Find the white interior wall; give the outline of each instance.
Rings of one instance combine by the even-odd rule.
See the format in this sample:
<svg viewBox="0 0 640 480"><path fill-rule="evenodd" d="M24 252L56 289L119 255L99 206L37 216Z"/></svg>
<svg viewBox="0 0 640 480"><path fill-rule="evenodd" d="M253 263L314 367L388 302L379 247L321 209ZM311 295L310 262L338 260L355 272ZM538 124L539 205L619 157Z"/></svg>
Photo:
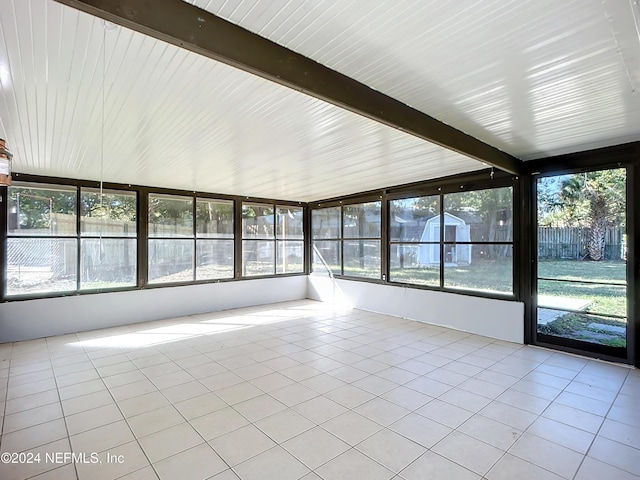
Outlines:
<svg viewBox="0 0 640 480"><path fill-rule="evenodd" d="M420 321L508 341L520 343L524 343L524 304L520 302L492 299L442 292L340 279L333 279L323 276L309 275L308 298L324 301L351 305L356 308Z"/></svg>
<svg viewBox="0 0 640 480"><path fill-rule="evenodd" d="M523 303L396 286L382 285L312 275L308 276L282 277L164 288L8 302L0 305L0 343L18 341L194 314L308 298L321 301L343 303L362 309L430 323L508 341L523 343L524 334Z"/></svg>
<svg viewBox="0 0 640 480"><path fill-rule="evenodd" d="M168 318L242 307L305 299L307 295L307 280L305 276L293 276L185 286L86 295L8 302L0 305L0 343L18 341Z"/></svg>

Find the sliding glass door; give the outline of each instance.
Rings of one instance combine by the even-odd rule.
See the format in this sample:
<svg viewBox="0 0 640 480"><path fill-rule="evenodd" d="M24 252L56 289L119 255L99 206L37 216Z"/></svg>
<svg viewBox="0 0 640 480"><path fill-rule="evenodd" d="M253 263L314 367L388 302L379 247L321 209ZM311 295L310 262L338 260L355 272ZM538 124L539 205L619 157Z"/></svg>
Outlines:
<svg viewBox="0 0 640 480"><path fill-rule="evenodd" d="M536 182L537 221L536 324L536 343L558 345L571 349L627 359L627 344L629 339L628 312L627 258L629 245L627 239L627 172L625 168L619 168L541 177Z"/></svg>

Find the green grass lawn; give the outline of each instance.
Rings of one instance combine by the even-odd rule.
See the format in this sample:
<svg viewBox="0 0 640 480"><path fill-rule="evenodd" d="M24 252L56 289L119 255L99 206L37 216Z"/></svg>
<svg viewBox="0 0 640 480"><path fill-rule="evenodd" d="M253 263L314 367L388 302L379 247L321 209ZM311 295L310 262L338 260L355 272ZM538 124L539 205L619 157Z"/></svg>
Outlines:
<svg viewBox="0 0 640 480"><path fill-rule="evenodd" d="M626 316L627 312L626 287L626 263L622 261L605 261L597 262L585 260L562 260L558 261L541 261L538 265L538 276L558 280L554 281L540 280L538 284L538 294L553 296L585 299L591 301L586 311L593 313ZM603 284L585 283L573 283L581 281L594 282L600 282Z"/></svg>

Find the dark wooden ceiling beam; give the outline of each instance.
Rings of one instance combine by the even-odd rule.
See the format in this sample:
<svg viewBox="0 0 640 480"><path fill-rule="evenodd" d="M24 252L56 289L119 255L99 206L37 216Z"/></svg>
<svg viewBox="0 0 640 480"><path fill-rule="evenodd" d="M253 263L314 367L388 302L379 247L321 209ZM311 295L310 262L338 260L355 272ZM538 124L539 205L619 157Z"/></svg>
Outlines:
<svg viewBox="0 0 640 480"><path fill-rule="evenodd" d="M101 18L249 72L299 91L475 159L510 173L519 174L523 171L523 163L518 159L502 151L357 81L210 13L180 0L55 0L61 3Z"/></svg>

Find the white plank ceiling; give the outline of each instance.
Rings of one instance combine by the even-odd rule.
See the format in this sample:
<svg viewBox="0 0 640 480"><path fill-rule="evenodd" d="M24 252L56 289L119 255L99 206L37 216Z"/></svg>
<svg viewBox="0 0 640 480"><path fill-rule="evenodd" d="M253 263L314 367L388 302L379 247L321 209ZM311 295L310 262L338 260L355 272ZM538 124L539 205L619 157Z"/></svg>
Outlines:
<svg viewBox="0 0 640 480"><path fill-rule="evenodd" d="M314 200L486 168L479 162L258 77L121 27L105 30L103 21L48 0L0 0L0 134L14 153L14 169L18 172L302 201ZM194 4L354 78L513 155L526 159L640 139L640 41L629 1L504 1L436 1L370 0L336 1L198 1Z"/></svg>

